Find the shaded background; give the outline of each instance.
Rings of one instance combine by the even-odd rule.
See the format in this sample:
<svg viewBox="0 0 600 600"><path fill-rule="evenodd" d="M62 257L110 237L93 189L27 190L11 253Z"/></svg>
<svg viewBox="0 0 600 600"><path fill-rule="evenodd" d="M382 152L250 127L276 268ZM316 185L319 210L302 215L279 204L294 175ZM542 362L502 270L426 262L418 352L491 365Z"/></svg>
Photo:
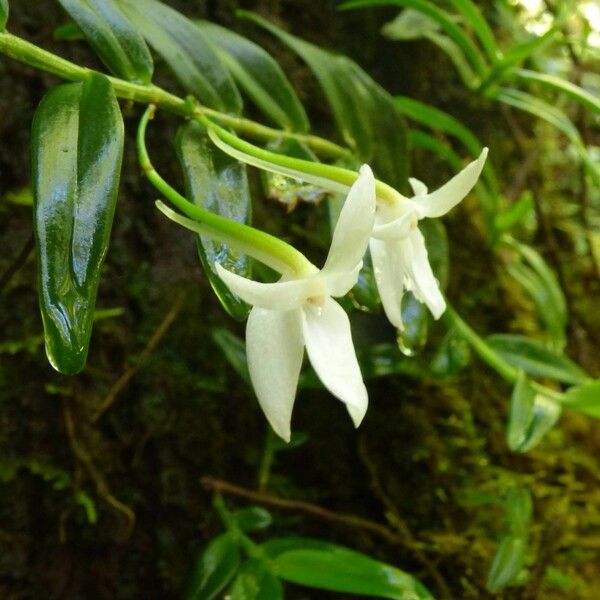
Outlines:
<svg viewBox="0 0 600 600"><path fill-rule="evenodd" d="M209 475L249 488L256 488L266 439L266 423L250 388L238 377L213 339L219 327L243 336L243 326L226 318L199 268L193 236L183 233L154 210L155 193L140 175L132 141L141 107L123 104L128 138L118 207L97 308L119 310L96 323L86 370L77 377L60 376L49 366L41 343L30 208L2 200L0 206L0 599L57 598L181 598L195 556L222 527L200 478ZM476 362L449 382L393 377L369 382L371 409L356 432L342 405L324 391L301 392L297 400L292 428L309 436L304 445L276 455L266 486L275 495L312 502L340 513L352 513L395 528L398 539L392 544L354 528L311 518L298 511L273 511L275 523L266 535L292 534L311 535L352 547L411 572L437 594L460 598L486 598L485 579L498 541L505 530L501 498L514 482L531 487L535 505L530 554L530 584L502 595L507 598L593 598L599 596L598 553L600 546L599 483L600 428L588 418L567 414L540 448L523 457L507 451L504 433L510 387ZM401 93L441 107L471 127L493 152L494 165L512 182L525 156L510 134L516 123L529 140L534 128L526 118L504 113L467 94L446 58L425 41L392 46L378 31L397 11L384 9L338 15L333 1L168 1L190 17L206 18L236 29L271 51L295 86L317 132L334 137L332 121L317 85L306 66L258 28L236 23L232 12L238 7L256 10L303 38L351 56L391 93ZM468 203L445 220L451 241L451 282L448 294L480 332L535 330L535 311L524 296L493 270L494 261L477 226L476 206ZM29 182L29 125L38 102L57 79L0 57L0 194L20 192ZM596 375L599 369L597 288L573 266L574 247L557 232L552 245L542 231L535 240L551 264L560 267L573 313L568 352ZM55 2L11 1L10 31L78 63L102 68L85 44L54 42L53 30L68 20ZM316 261L326 252L326 208L301 205L287 217L285 208L268 201L255 203L256 225L277 232L292 223L296 244L310 244ZM161 114L149 131L149 148L156 164L174 183L182 183L172 147L178 120ZM354 324L358 339L392 340L392 332L378 316L357 315ZM415 154L412 172L434 187L452 175L443 166ZM570 576L570 587L561 589L543 577L549 564ZM337 594L289 587L289 598L342 598ZM172 89L180 89L161 67L156 82ZM246 505L242 499L227 498L232 507ZM99 405L111 406L95 421ZM432 340L440 339L442 330L432 330Z"/></svg>

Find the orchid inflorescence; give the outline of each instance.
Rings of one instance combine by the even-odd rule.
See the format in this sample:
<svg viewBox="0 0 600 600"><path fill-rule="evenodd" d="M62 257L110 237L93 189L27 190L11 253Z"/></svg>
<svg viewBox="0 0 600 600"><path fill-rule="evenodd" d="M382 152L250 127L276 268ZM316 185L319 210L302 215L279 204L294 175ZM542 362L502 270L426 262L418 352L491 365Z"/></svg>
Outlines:
<svg viewBox="0 0 600 600"><path fill-rule="evenodd" d="M290 423L305 347L310 362L321 382L332 394L344 403L355 425L360 424L367 410L368 398L353 343L347 313L333 298L344 296L357 283L365 252L370 248L378 291L387 317L395 327L402 330L401 303L405 291L411 291L417 300L426 304L436 320L443 314L446 305L429 263L424 238L418 227L419 219L441 217L459 203L476 184L485 163L488 149L443 186L430 194L423 183L415 179L409 180L415 196L408 198L376 179L368 165L363 165L358 172L270 153L238 138L215 124L204 120L210 137L221 151L250 165L315 184L330 192L346 192L347 196L338 219L327 258L320 270L290 246L294 261L270 260L263 241L268 237L280 248L283 242L260 231L260 249L247 243L249 227L237 224L243 233L244 242L237 240L231 230L220 238L278 271L281 277L276 283L263 283L250 280L215 264L216 272L233 293L252 306L246 325L247 361L252 384L263 412L275 432L286 441L290 440ZM159 207L166 215L185 227L204 234L214 235L214 226L207 227L208 216L195 206L193 214L178 198L176 204L192 218L185 218L159 202Z"/></svg>

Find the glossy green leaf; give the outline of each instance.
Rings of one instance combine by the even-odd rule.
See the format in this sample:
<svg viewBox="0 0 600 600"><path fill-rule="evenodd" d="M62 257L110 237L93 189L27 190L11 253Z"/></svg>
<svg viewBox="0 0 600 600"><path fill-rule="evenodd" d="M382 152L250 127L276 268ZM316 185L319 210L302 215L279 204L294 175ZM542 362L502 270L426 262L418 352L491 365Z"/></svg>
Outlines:
<svg viewBox="0 0 600 600"><path fill-rule="evenodd" d="M300 585L337 592L403 600L429 600L433 598L423 585L410 575L392 566L375 560L367 556L344 547L307 538L283 538L269 541L261 546L268 556L281 579Z"/></svg>
<svg viewBox="0 0 600 600"><path fill-rule="evenodd" d="M283 586L279 580L269 569L270 566L265 561L258 559L250 559L242 565L236 578L227 596L228 600L283 600Z"/></svg>
<svg viewBox="0 0 600 600"><path fill-rule="evenodd" d="M405 293L402 299L401 315L404 328L402 331L398 331L397 335L398 345L402 353L406 356L413 356L421 352L426 344L429 331L430 314L425 304L418 301L410 291Z"/></svg>
<svg viewBox="0 0 600 600"><path fill-rule="evenodd" d="M593 417L600 418L600 380L595 380L579 386L571 388L564 394L563 405L566 408L573 409Z"/></svg>
<svg viewBox="0 0 600 600"><path fill-rule="evenodd" d="M45 96L35 114L32 132L32 167L34 194L34 227L37 240L40 305L44 324L46 351L51 364L62 373L76 373L84 367L89 346L101 267L108 247L117 196L123 148L123 121L114 92L106 77L95 73L83 83L64 84L54 89Z"/></svg>
<svg viewBox="0 0 600 600"><path fill-rule="evenodd" d="M196 122L191 121L181 127L176 140L177 153L184 173L186 193L192 202L205 209L238 222L249 224L251 217L251 199L247 176L246 166L222 152L210 141L204 128ZM200 258L211 285L222 304L229 314L239 320L244 320L249 312L249 306L233 294L216 273L215 263L219 263L227 269L244 277L250 277L250 264L247 256L233 250L223 243L214 241L209 237L198 235L198 250Z"/></svg>
<svg viewBox="0 0 600 600"><path fill-rule="evenodd" d="M238 84L267 117L283 128L301 132L309 131L309 123L305 110L280 66L264 49L243 37L227 29L205 21L198 21L197 23L207 40L216 50Z"/></svg>
<svg viewBox="0 0 600 600"><path fill-rule="evenodd" d="M142 36L121 9L116 0L58 0L63 7L80 27L91 46L106 65L116 76L124 79L141 83L149 83L153 73L153 61L149 50Z"/></svg>
<svg viewBox="0 0 600 600"><path fill-rule="evenodd" d="M165 61L185 89L207 106L218 110L240 114L242 109L242 101L237 88L228 70L206 39L204 35L194 23L178 12L158 0L118 0L123 9L148 42Z"/></svg>
<svg viewBox="0 0 600 600"><path fill-rule="evenodd" d="M517 581L523 568L525 560L525 554L527 547L526 539L521 537L509 536L505 536L501 541L495 555L491 566L486 585L487 590L492 593L496 593Z"/></svg>
<svg viewBox="0 0 600 600"><path fill-rule="evenodd" d="M522 453L527 452L536 446L546 434L556 423L560 415L561 407L556 401L535 391L525 376L522 370L512 392L507 431L507 443L511 450Z"/></svg>
<svg viewBox="0 0 600 600"><path fill-rule="evenodd" d="M406 125L403 118L396 109L390 95L374 81L355 63L346 57L329 52L289 34L255 14L240 10L239 14L271 32L298 54L309 66L317 78L332 110L339 130L346 144L355 150L361 161L370 163L380 178L398 189L404 189L408 175L408 149Z"/></svg>
<svg viewBox="0 0 600 600"><path fill-rule="evenodd" d="M234 517L239 527L245 531L255 531L264 529L270 526L272 522L272 516L267 510L261 507L253 506L251 507L244 508L235 513Z"/></svg>
<svg viewBox="0 0 600 600"><path fill-rule="evenodd" d="M0 0L0 31L3 31L5 29L9 14L9 9L8 0Z"/></svg>
<svg viewBox="0 0 600 600"><path fill-rule="evenodd" d="M211 600L218 597L235 576L240 564L240 552L235 538L229 533L223 533L212 540L197 560L194 567L191 584L186 595L186 600Z"/></svg>
<svg viewBox="0 0 600 600"><path fill-rule="evenodd" d="M503 334L494 334L486 338L486 343L509 364L522 370L530 376L547 378L570 384L581 384L590 378L579 366L566 357L551 350L539 342L521 335Z"/></svg>

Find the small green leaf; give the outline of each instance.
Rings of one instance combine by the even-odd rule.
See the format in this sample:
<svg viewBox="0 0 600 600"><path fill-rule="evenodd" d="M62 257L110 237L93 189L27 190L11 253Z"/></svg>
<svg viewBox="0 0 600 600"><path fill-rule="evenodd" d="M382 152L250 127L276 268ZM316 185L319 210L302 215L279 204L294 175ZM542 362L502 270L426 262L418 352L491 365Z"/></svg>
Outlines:
<svg viewBox="0 0 600 600"><path fill-rule="evenodd" d="M528 489L523 487L513 487L508 490L505 500L506 510L506 518L510 531L513 536L519 536L525 539L529 536L529 527L533 509L533 505L531 495Z"/></svg>
<svg viewBox="0 0 600 600"><path fill-rule="evenodd" d="M250 559L242 565L236 578L227 596L228 600L283 600L283 586L277 577L268 570L269 566L267 562L257 559Z"/></svg>
<svg viewBox="0 0 600 600"><path fill-rule="evenodd" d="M199 99L204 105L218 110L240 114L242 109L242 101L237 88L228 70L207 41L199 28L191 21L175 10L163 3L156 0L119 0L120 5L148 42L162 57L185 89Z"/></svg>
<svg viewBox="0 0 600 600"><path fill-rule="evenodd" d="M235 539L230 533L224 533L214 538L209 544L196 562L186 600L211 600L219 595L223 591L233 578L238 570L240 563L240 552Z"/></svg>
<svg viewBox="0 0 600 600"><path fill-rule="evenodd" d="M355 63L346 57L326 51L286 32L256 14L245 11L238 11L239 15L266 29L287 45L306 62L317 78L332 110L339 130L346 144L355 150L361 161L370 163L380 178L398 189L404 189L408 175L408 141L406 124L394 105L393 98Z"/></svg>
<svg viewBox="0 0 600 600"><path fill-rule="evenodd" d="M60 41L76 41L85 40L85 36L79 25L73 21L69 21L63 25L56 28L53 33L53 39Z"/></svg>
<svg viewBox="0 0 600 600"><path fill-rule="evenodd" d="M537 445L548 431L554 426L560 415L561 407L556 401L539 393L534 390L522 371L521 371L512 393L507 430L507 443L511 450L522 453L529 451Z"/></svg>
<svg viewBox="0 0 600 600"><path fill-rule="evenodd" d="M509 364L521 369L526 373L534 377L547 378L570 384L581 384L590 378L579 366L566 357L551 350L539 342L521 335L503 334L494 334L486 338L486 343Z"/></svg>
<svg viewBox="0 0 600 600"><path fill-rule="evenodd" d="M506 209L495 216L494 223L494 227L498 234L506 232L523 222L534 210L534 200L530 190L526 190L520 198Z"/></svg>
<svg viewBox="0 0 600 600"><path fill-rule="evenodd" d="M180 128L176 140L177 153L184 173L187 196L197 205L205 209L238 222L248 224L251 218L251 200L245 165L220 151L209 139L205 129L196 122L191 121ZM225 244L213 241L210 237L197 235L199 256L212 287L224 307L230 315L239 320L243 320L248 316L249 307L228 289L216 272L215 263L219 263L227 269L243 277L250 277L250 263L247 256L231 249Z"/></svg>
<svg viewBox="0 0 600 600"><path fill-rule="evenodd" d="M600 380L595 380L579 386L571 388L565 393L563 400L563 407L573 409L593 417L600 418Z"/></svg>
<svg viewBox="0 0 600 600"><path fill-rule="evenodd" d="M271 563L281 579L304 586L338 592L402 600L429 600L433 598L423 585L410 575L392 566L375 560L365 555L340 546L306 538L280 538L268 541L260 547L271 557Z"/></svg>
<svg viewBox="0 0 600 600"><path fill-rule="evenodd" d="M417 300L411 292L406 292L402 299L402 308L401 313L404 329L397 334L398 344L400 349L405 356L413 356L421 351L426 344L429 330L429 324L430 316L426 305Z"/></svg>
<svg viewBox="0 0 600 600"><path fill-rule="evenodd" d="M8 0L0 0L0 31L4 31L6 27L6 24L8 20L9 13L9 9Z"/></svg>
<svg viewBox="0 0 600 600"><path fill-rule="evenodd" d="M280 66L267 52L257 45L232 31L205 21L198 21L197 23L209 43L214 47L238 84L267 117L283 128L301 132L309 131L309 123L305 110Z"/></svg>
<svg viewBox="0 0 600 600"><path fill-rule="evenodd" d="M147 83L151 80L153 72L153 61L149 50L143 38L138 31L125 15L115 0L58 0L81 29L90 44L101 59L114 74L121 78L142 83Z"/></svg>
<svg viewBox="0 0 600 600"><path fill-rule="evenodd" d="M522 570L525 560L525 554L527 546L526 540L521 537L505 536L501 541L495 555L491 566L486 585L487 590L492 593L496 593L517 581Z"/></svg>
<svg viewBox="0 0 600 600"><path fill-rule="evenodd" d="M44 323L46 351L51 364L60 372L72 374L81 370L85 365L93 323L96 298L101 268L108 247L117 196L123 148L123 121L115 95L108 79L100 74L92 74L82 83L64 84L50 91L42 101L35 114L32 132L32 165L34 196L34 227L37 241L40 306Z"/></svg>
<svg viewBox="0 0 600 600"><path fill-rule="evenodd" d="M272 523L272 517L270 513L263 508L254 506L242 509L235 513L235 518L238 525L242 530L250 532L265 529Z"/></svg>

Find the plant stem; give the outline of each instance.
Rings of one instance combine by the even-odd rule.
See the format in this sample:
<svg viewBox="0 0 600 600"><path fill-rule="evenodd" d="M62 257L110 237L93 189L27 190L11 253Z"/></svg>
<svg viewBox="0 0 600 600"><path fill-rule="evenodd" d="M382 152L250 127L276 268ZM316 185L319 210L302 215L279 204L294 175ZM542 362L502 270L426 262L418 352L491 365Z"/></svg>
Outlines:
<svg viewBox="0 0 600 600"><path fill-rule="evenodd" d="M480 359L491 367L505 379L512 384L516 383L518 379L520 370L514 367L507 362L492 349L460 316L453 307L448 304L444 314L444 318L449 325L454 327L465 339L469 343ZM562 401L563 393L551 389L534 381L530 381L531 386L537 392L556 401Z"/></svg>
<svg viewBox="0 0 600 600"><path fill-rule="evenodd" d="M205 210L189 201L167 183L154 168L150 160L145 143L145 134L148 122L153 116L156 106L150 105L146 110L139 124L137 136L137 147L140 164L148 180L174 205L192 220L200 224L203 234L233 247L251 256L283 274L294 273L301 276L317 271L304 255L290 245L271 235L246 225Z"/></svg>
<svg viewBox="0 0 600 600"><path fill-rule="evenodd" d="M130 82L115 77L107 76L116 94L121 98L144 104L154 104L167 111L188 118L205 115L241 133L263 141L285 138L295 139L307 145L317 153L328 158L339 158L351 156L350 150L317 136L292 132L269 127L248 119L224 113L189 102L155 85L143 85ZM84 81L93 70L73 63L5 31L0 33L0 53L20 62L70 81Z"/></svg>

